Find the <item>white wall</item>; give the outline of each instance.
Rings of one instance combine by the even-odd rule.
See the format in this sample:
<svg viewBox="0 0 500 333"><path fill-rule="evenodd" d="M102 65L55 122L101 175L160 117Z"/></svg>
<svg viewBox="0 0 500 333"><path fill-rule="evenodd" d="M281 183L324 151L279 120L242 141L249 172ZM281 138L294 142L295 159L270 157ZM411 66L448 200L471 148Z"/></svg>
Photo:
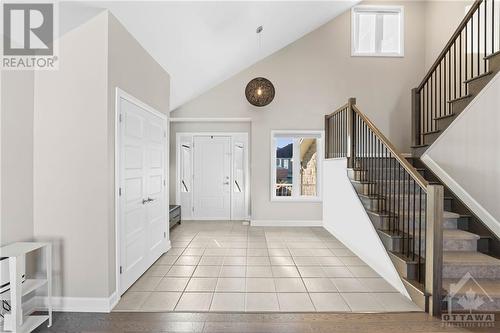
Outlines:
<svg viewBox="0 0 500 333"><path fill-rule="evenodd" d="M271 220L286 221L295 220L322 221L322 203L290 203L270 201L270 130L288 129L323 130L324 116L343 104L352 96L357 97L359 106L399 148L408 151L410 142L410 90L422 78L424 69L424 37L422 30L425 3L421 2L397 2L389 1L388 4L401 4L405 6L405 58L350 57L350 12L344 13L318 29L238 74L199 97L173 111L172 117L252 117L251 139L252 178L251 182L252 220ZM276 97L269 106L261 108L252 107L245 99L244 90L247 82L257 76L265 76L275 84Z"/></svg>
<svg viewBox="0 0 500 333"><path fill-rule="evenodd" d="M347 159L330 159L324 161L323 166L324 173L323 188L324 200L323 211L324 227L343 243L352 251L395 288L404 295L409 296L373 225L349 180L347 174Z"/></svg>
<svg viewBox="0 0 500 333"><path fill-rule="evenodd" d="M33 237L33 98L34 76L33 71L1 71L1 100L0 129L1 137L0 160L1 168L0 177L1 181L0 186L0 246L19 241L30 241Z"/></svg>
<svg viewBox="0 0 500 333"><path fill-rule="evenodd" d="M500 119L500 74L497 73L495 77L480 93L423 155L422 159L450 188L496 235L500 237L500 133L499 129Z"/></svg>

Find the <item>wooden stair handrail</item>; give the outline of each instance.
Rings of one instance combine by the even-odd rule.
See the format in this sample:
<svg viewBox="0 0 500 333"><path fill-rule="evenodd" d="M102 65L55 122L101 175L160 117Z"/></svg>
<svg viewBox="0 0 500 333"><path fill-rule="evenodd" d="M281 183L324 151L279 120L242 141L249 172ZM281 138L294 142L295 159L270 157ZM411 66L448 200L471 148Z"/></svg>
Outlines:
<svg viewBox="0 0 500 333"><path fill-rule="evenodd" d="M475 1L468 12L465 16L456 30L439 55L434 63L429 70L420 84L417 88L418 91L422 90L425 84L433 74L451 47L462 32L462 31L468 24L470 19L474 16L475 12L479 7L483 0L475 0Z"/></svg>
<svg viewBox="0 0 500 333"><path fill-rule="evenodd" d="M363 114L356 106L357 105L352 105L353 111L357 113L369 127L374 133L384 144L387 148L394 156L394 157L403 167L421 188L426 192L429 184L422 176L397 150L394 146L382 133L373 123L370 119Z"/></svg>

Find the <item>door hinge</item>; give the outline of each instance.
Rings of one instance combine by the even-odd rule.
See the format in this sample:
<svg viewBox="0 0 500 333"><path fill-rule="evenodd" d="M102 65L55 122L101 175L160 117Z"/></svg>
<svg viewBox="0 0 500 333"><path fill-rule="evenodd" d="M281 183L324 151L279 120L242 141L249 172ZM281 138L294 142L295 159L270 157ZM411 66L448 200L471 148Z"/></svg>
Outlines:
<svg viewBox="0 0 500 333"><path fill-rule="evenodd" d="M167 135L166 131L164 131L164 132L164 136L166 139Z"/></svg>
<svg viewBox="0 0 500 333"><path fill-rule="evenodd" d="M166 238L166 232L164 232L164 238Z"/></svg>
<svg viewBox="0 0 500 333"><path fill-rule="evenodd" d="M122 189L120 186L119 191L119 196L123 195L122 194Z"/></svg>
<svg viewBox="0 0 500 333"><path fill-rule="evenodd" d="M119 122L122 122L122 114L119 114Z"/></svg>
<svg viewBox="0 0 500 333"><path fill-rule="evenodd" d="M195 209L193 205L192 208L193 213Z"/></svg>
<svg viewBox="0 0 500 333"><path fill-rule="evenodd" d="M123 269L121 265L119 269L120 273L121 275L123 273Z"/></svg>
<svg viewBox="0 0 500 333"><path fill-rule="evenodd" d="M163 180L163 185L166 186L166 180Z"/></svg>

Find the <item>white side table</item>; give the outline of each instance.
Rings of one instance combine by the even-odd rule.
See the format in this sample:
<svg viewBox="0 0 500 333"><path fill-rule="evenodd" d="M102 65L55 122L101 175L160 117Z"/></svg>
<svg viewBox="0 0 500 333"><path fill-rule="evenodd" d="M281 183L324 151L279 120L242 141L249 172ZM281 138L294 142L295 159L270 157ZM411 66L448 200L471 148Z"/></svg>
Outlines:
<svg viewBox="0 0 500 333"><path fill-rule="evenodd" d="M0 295L0 300L6 300L10 301L11 313L5 315L3 331L14 332L31 332L43 323L48 320L48 327L52 326L52 307L51 303L52 289L52 244L44 242L18 242L0 248L0 257L7 257L9 262L10 291ZM25 259L27 254L39 249L43 250L46 264L46 279L29 279L27 277L23 283L22 279L22 267L26 261ZM47 286L47 301L46 303L48 315L32 315L24 316L22 308L22 297L44 286Z"/></svg>

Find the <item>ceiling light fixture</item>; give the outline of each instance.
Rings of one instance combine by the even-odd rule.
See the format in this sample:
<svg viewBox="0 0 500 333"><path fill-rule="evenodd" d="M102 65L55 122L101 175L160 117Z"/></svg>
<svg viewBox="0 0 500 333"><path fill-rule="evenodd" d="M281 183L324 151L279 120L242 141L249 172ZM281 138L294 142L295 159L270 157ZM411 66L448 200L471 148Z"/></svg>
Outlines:
<svg viewBox="0 0 500 333"><path fill-rule="evenodd" d="M245 89L245 95L249 103L253 105L258 107L262 107L267 105L271 103L274 98L275 94L275 89L272 83L267 79L263 77L258 77L251 80L247 85ZM262 26L257 27L256 32L259 37L259 51L261 48L261 34L263 30Z"/></svg>

